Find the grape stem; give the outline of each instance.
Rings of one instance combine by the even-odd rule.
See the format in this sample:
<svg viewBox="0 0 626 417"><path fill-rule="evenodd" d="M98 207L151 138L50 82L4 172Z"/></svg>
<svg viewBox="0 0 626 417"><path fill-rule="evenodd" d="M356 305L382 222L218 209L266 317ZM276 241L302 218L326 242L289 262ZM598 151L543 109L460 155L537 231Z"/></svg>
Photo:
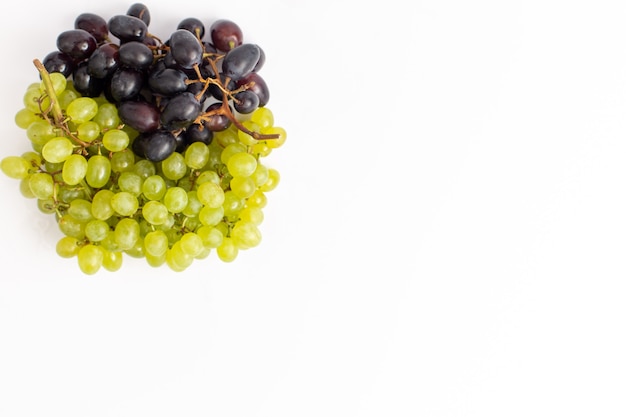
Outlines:
<svg viewBox="0 0 626 417"><path fill-rule="evenodd" d="M48 72L43 64L37 58L33 62L39 73L42 79L46 93L50 99L51 105L51 111L56 127L63 127L64 123L64 118L63 113L58 100L56 96L52 82Z"/></svg>

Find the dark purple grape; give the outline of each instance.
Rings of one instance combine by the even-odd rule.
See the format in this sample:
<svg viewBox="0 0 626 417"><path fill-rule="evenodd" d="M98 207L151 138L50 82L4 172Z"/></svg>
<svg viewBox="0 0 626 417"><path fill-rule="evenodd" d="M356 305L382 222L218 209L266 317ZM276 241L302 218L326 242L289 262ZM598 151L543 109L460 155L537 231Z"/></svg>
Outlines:
<svg viewBox="0 0 626 417"><path fill-rule="evenodd" d="M112 43L104 43L95 50L88 60L88 69L91 75L97 78L105 78L113 73L119 65L119 46Z"/></svg>
<svg viewBox="0 0 626 417"><path fill-rule="evenodd" d="M263 49L259 47L260 53L260 57L258 62L253 70L253 72L258 72L263 66L265 62L265 53Z"/></svg>
<svg viewBox="0 0 626 417"><path fill-rule="evenodd" d="M120 40L121 43L132 41L142 41L148 32L147 24L144 21L137 17L129 15L114 15L108 22L109 31Z"/></svg>
<svg viewBox="0 0 626 417"><path fill-rule="evenodd" d="M159 162L164 160L172 154L177 149L177 139L169 130L159 129L154 131L142 133L135 138L132 144L132 149L135 154L141 157L143 157L153 162Z"/></svg>
<svg viewBox="0 0 626 417"><path fill-rule="evenodd" d="M70 29L72 30L67 30L60 33L57 38L56 43L58 50L72 57L76 61L80 61L86 59L94 52L97 47L97 43L96 38L86 31L82 29Z"/></svg>
<svg viewBox="0 0 626 417"><path fill-rule="evenodd" d="M152 92L158 95L165 96L172 96L187 90L187 86L186 82L188 77L184 72L170 68L163 68L151 72L148 78L148 85Z"/></svg>
<svg viewBox="0 0 626 417"><path fill-rule="evenodd" d="M199 39L195 37L192 33L184 29L178 29L171 34L169 41L170 52L173 58L180 67L187 69L191 69L195 65L199 65L202 63L203 55L203 47Z"/></svg>
<svg viewBox="0 0 626 417"><path fill-rule="evenodd" d="M123 101L118 106L118 115L121 121L141 133L153 131L159 128L160 120L160 111L155 105L144 101Z"/></svg>
<svg viewBox="0 0 626 417"><path fill-rule="evenodd" d="M140 3L136 3L131 5L127 11L127 15L136 17L140 19L144 22L146 26L149 26L151 18L149 10L144 4Z"/></svg>
<svg viewBox="0 0 626 417"><path fill-rule="evenodd" d="M230 119L226 116L222 114L217 114L215 115L211 115L208 120L205 121L205 126L210 130L215 132L220 131L226 130L232 123ZM210 112L218 109L222 106L222 102L215 102L210 105L206 108L206 112Z"/></svg>
<svg viewBox="0 0 626 417"><path fill-rule="evenodd" d="M56 72L62 73L64 76L68 77L73 71L75 67L74 60L68 55L60 51L53 51L45 56L42 62L45 68L49 73Z"/></svg>
<svg viewBox="0 0 626 417"><path fill-rule="evenodd" d="M234 80L237 80L244 77L252 72L258 63L261 56L260 48L254 44L244 44L234 48L227 52L222 61L222 73L226 76Z"/></svg>
<svg viewBox="0 0 626 417"><path fill-rule="evenodd" d="M203 39L205 32L205 27L203 23L198 19L193 17L189 17L184 19L178 24L177 29L184 29L189 31L195 35L199 39Z"/></svg>
<svg viewBox="0 0 626 417"><path fill-rule="evenodd" d="M247 114L251 113L259 107L259 98L253 91L249 90L244 90L234 95L235 100L233 106L236 111L242 114Z"/></svg>
<svg viewBox="0 0 626 417"><path fill-rule="evenodd" d="M213 44L218 50L226 52L242 44L243 42L243 34L241 28L235 23L226 19L221 19L214 22L210 27L210 37Z"/></svg>
<svg viewBox="0 0 626 417"><path fill-rule="evenodd" d="M104 90L106 84L106 80L102 78L96 78L89 73L87 62L81 62L72 73L73 85L77 92L84 96L91 97L98 97Z"/></svg>
<svg viewBox="0 0 626 417"><path fill-rule="evenodd" d="M91 13L82 13L75 19L74 26L75 29L82 29L90 33L96 39L97 43L101 43L105 41L109 34L108 26L106 20L99 15Z"/></svg>
<svg viewBox="0 0 626 417"><path fill-rule="evenodd" d="M109 81L108 88L108 92L114 102L120 102L132 99L138 96L144 85L144 74L134 69L128 68L118 68L112 75Z"/></svg>
<svg viewBox="0 0 626 417"><path fill-rule="evenodd" d="M145 43L136 41L130 41L120 45L119 52L119 60L121 65L126 67L135 69L140 71L149 69L153 62L154 56L152 51Z"/></svg>
<svg viewBox="0 0 626 417"><path fill-rule="evenodd" d="M258 96L259 100L259 107L264 107L268 102L270 97L270 93L266 83L262 77L256 72L252 72L245 77L237 81L237 88L251 83L253 83L248 89L253 92Z"/></svg>
<svg viewBox="0 0 626 417"><path fill-rule="evenodd" d="M191 92L183 92L171 98L165 105L161 113L160 121L163 127L170 130L174 130L186 128L194 122L201 112L201 104Z"/></svg>
<svg viewBox="0 0 626 417"><path fill-rule="evenodd" d="M186 128L180 136L183 136L183 141L187 146L192 143L197 142L201 142L208 145L212 142L213 137L213 133L208 127L205 122L201 124L195 123Z"/></svg>

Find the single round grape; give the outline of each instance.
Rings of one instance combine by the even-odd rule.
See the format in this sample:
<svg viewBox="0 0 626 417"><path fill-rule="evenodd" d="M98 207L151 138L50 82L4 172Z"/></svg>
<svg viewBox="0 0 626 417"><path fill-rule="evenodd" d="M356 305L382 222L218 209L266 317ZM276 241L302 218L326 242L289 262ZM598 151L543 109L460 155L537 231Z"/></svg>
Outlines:
<svg viewBox="0 0 626 417"><path fill-rule="evenodd" d="M112 272L118 271L121 267L123 263L123 257L122 252L103 250L103 260L102 265L107 271Z"/></svg>
<svg viewBox="0 0 626 417"><path fill-rule="evenodd" d="M137 197L142 193L142 188L144 180L141 176L134 172L129 171L120 173L117 182L118 186L121 191L129 192L130 193Z"/></svg>
<svg viewBox="0 0 626 417"><path fill-rule="evenodd" d="M63 236L57 241L56 248L56 252L60 257L65 258L72 258L77 255L81 247L79 243L78 239L68 236Z"/></svg>
<svg viewBox="0 0 626 417"><path fill-rule="evenodd" d="M92 34L85 30L81 29L72 29L61 32L58 36L56 43L59 50L73 58L77 62L90 57L97 47L97 40Z"/></svg>
<svg viewBox="0 0 626 417"><path fill-rule="evenodd" d="M119 152L115 152L111 157L111 168L112 172L119 173L127 172L132 171L135 164L135 155L130 149L126 149Z"/></svg>
<svg viewBox="0 0 626 417"><path fill-rule="evenodd" d="M224 262L233 262L238 255L239 250L233 239L229 237L224 237L222 243L216 248L216 252L220 260Z"/></svg>
<svg viewBox="0 0 626 417"><path fill-rule="evenodd" d="M29 161L24 158L20 156L6 156L0 163L0 168L4 174L11 178L16 179L24 179L28 177L30 173L30 171L33 167Z"/></svg>
<svg viewBox="0 0 626 417"><path fill-rule="evenodd" d="M221 207L224 202L224 192L222 188L218 185L212 182L206 182L201 184L200 184L197 190L197 196L199 200L204 206L214 208Z"/></svg>
<svg viewBox="0 0 626 417"><path fill-rule="evenodd" d="M57 136L54 127L49 124L49 123L42 120L34 122L29 125L26 131L26 134L29 140L34 144L43 146L47 141Z"/></svg>
<svg viewBox="0 0 626 417"><path fill-rule="evenodd" d="M259 103L258 105L260 108L266 106L270 98L270 93L267 84L263 78L256 72L251 72L251 73L243 77L236 81L236 86L239 87L245 86L249 86L248 90L253 92L257 95L259 99Z"/></svg>
<svg viewBox="0 0 626 417"><path fill-rule="evenodd" d="M115 212L111 205L111 199L116 194L112 191L107 189L104 189L97 191L92 200L92 214L94 218L101 220L107 220L113 216Z"/></svg>
<svg viewBox="0 0 626 417"><path fill-rule="evenodd" d="M110 232L110 227L108 223L104 220L94 219L85 224L85 235L87 239L91 242L101 242L107 237Z"/></svg>
<svg viewBox="0 0 626 417"><path fill-rule="evenodd" d="M155 200L150 200L143 205L142 211L142 215L150 224L155 225L161 225L165 223L168 219L169 211L165 204L159 201Z"/></svg>
<svg viewBox="0 0 626 417"><path fill-rule="evenodd" d="M87 222L93 219L92 210L91 211L92 203L89 201L81 198L77 198L71 202L67 212L69 214L75 219L80 222Z"/></svg>
<svg viewBox="0 0 626 417"><path fill-rule="evenodd" d="M80 240L86 236L84 231L85 227L85 223L80 221L69 214L65 213L58 221L57 224L60 230L64 235L68 236L73 237Z"/></svg>
<svg viewBox="0 0 626 417"><path fill-rule="evenodd" d="M113 196L110 201L111 205L115 212L122 216L132 216L137 210L139 206L138 200L136 196L129 192L124 191L120 191Z"/></svg>
<svg viewBox="0 0 626 417"><path fill-rule="evenodd" d="M104 133L102 137L102 142L105 147L109 150L113 152L118 152L123 150L127 148L130 142L130 138L126 132L120 129L111 129Z"/></svg>
<svg viewBox="0 0 626 417"><path fill-rule="evenodd" d="M55 137L47 142L42 149L42 155L45 160L54 163L60 163L65 161L72 154L74 150L74 146L68 138L64 137Z"/></svg>
<svg viewBox="0 0 626 417"><path fill-rule="evenodd" d="M81 247L77 254L78 266L82 272L88 275L92 275L98 272L102 266L104 255L102 248L99 246L91 244L87 244Z"/></svg>
<svg viewBox="0 0 626 417"><path fill-rule="evenodd" d="M181 213L189 218L196 218L204 205L200 201L197 196L197 191L191 190L187 192L188 202L186 207Z"/></svg>
<svg viewBox="0 0 626 417"><path fill-rule="evenodd" d="M137 241L140 237L140 229L139 225L135 219L129 218L123 218L115 225L114 234L115 240L121 250L128 250L134 247Z"/></svg>
<svg viewBox="0 0 626 417"><path fill-rule="evenodd" d="M143 241L145 250L148 254L155 256L159 256L165 254L165 253L169 247L169 241L164 231L160 230L156 230L150 232L146 234Z"/></svg>
<svg viewBox="0 0 626 417"><path fill-rule="evenodd" d="M275 139L267 139L265 142L269 148L274 149L281 147L285 142L287 138L287 134L285 129L279 126L274 126L270 127L261 129L261 133L264 134L275 135L279 135L279 137Z"/></svg>
<svg viewBox="0 0 626 417"><path fill-rule="evenodd" d="M111 100L118 103L124 101L133 99L138 97L145 83L145 75L139 70L123 67L118 67L112 74L108 80L107 89L106 91Z"/></svg>
<svg viewBox="0 0 626 417"><path fill-rule="evenodd" d="M164 196L167 189L167 185L164 179L159 175L152 175L145 179L143 182L141 190L145 198L149 200L160 200Z"/></svg>
<svg viewBox="0 0 626 417"><path fill-rule="evenodd" d="M230 182L230 187L233 193L243 200L249 197L256 191L257 187L253 179L249 177L234 177Z"/></svg>
<svg viewBox="0 0 626 417"><path fill-rule="evenodd" d="M234 226L231 232L231 237L236 246L240 249L247 249L255 247L259 245L262 237L259 229L254 223L242 221L238 221Z"/></svg>
<svg viewBox="0 0 626 417"><path fill-rule="evenodd" d="M266 182L261 186L260 185L259 189L264 192L268 192L274 190L277 186L280 180L280 174L277 170L273 168L269 168L268 171L268 178Z"/></svg>
<svg viewBox="0 0 626 417"><path fill-rule="evenodd" d="M205 31L205 27L201 20L197 18L193 17L189 17L180 21L176 29L183 29L187 30L192 33L200 40L204 37Z"/></svg>
<svg viewBox="0 0 626 417"><path fill-rule="evenodd" d="M105 130L117 128L120 124L121 120L118 114L118 110L115 104L111 103L105 103L99 105L98 111L92 120L100 125L101 130Z"/></svg>
<svg viewBox="0 0 626 417"><path fill-rule="evenodd" d="M67 106L67 114L70 118L73 123L78 124L83 123L90 120L97 114L98 108L98 104L93 98L89 97L79 97Z"/></svg>
<svg viewBox="0 0 626 417"><path fill-rule="evenodd" d="M35 197L42 200L48 199L53 197L54 191L54 180L50 174L41 172L38 172L31 175L28 180L30 189Z"/></svg>
<svg viewBox="0 0 626 417"><path fill-rule="evenodd" d="M188 146L184 154L184 158L186 165L192 169L198 170L203 168L207 164L209 157L209 149L207 145L201 142L194 142Z"/></svg>
<svg viewBox="0 0 626 417"><path fill-rule="evenodd" d="M160 116L160 120L163 127L170 130L184 129L192 124L200 114L201 110L201 104L192 93L186 91L176 95L169 99Z"/></svg>
<svg viewBox="0 0 626 417"><path fill-rule="evenodd" d="M202 240L197 234L192 232L188 232L183 235L180 240L180 247L182 251L194 258L202 253L204 245Z"/></svg>
<svg viewBox="0 0 626 417"><path fill-rule="evenodd" d="M105 186L110 179L111 171L111 164L109 159L102 155L94 155L88 159L88 165L86 175L85 177L87 184L94 188L101 188Z"/></svg>
<svg viewBox="0 0 626 417"><path fill-rule="evenodd" d="M96 121L91 120L85 122L78 125L77 130L77 134L78 138L82 141L91 143L100 136L101 131L101 127Z"/></svg>
<svg viewBox="0 0 626 417"><path fill-rule="evenodd" d="M127 68L131 68L136 70L143 71L148 70L153 63L154 58L154 54L150 48L145 43L137 41L130 41L120 45L119 52L119 60L121 65Z"/></svg>
<svg viewBox="0 0 626 417"><path fill-rule="evenodd" d="M236 100L234 104L234 108L238 113L245 114L249 114L258 108L260 101L258 96L254 92L249 90L245 90L235 94L234 99Z"/></svg>
<svg viewBox="0 0 626 417"><path fill-rule="evenodd" d="M49 73L49 78L54 92L57 96L62 93L66 89L67 85L67 79L62 73L58 72ZM46 84L42 81L40 84L39 89L42 94L46 92Z"/></svg>
<svg viewBox="0 0 626 417"><path fill-rule="evenodd" d="M224 210L223 205L215 208L207 207L203 207L198 214L198 218L202 224L202 225L207 226L214 226L221 222L224 216Z"/></svg>
<svg viewBox="0 0 626 417"><path fill-rule="evenodd" d="M227 164L230 159L234 154L241 153L246 153L247 149L245 145L238 143L233 143L226 146L223 150L220 156L221 163Z"/></svg>
<svg viewBox="0 0 626 417"><path fill-rule="evenodd" d="M182 188L177 186L168 188L163 198L163 203L167 208L169 212L174 213L179 213L184 210L188 203L188 199L187 192Z"/></svg>
<svg viewBox="0 0 626 417"><path fill-rule="evenodd" d="M151 16L148 8L142 3L133 3L128 9L126 13L127 15L136 17L142 20L147 27L149 25L151 20Z"/></svg>
<svg viewBox="0 0 626 417"><path fill-rule="evenodd" d="M171 56L181 68L190 69L195 65L199 65L202 63L203 53L203 47L199 39L194 34L187 30L183 29L176 29L170 36L169 43Z"/></svg>
<svg viewBox="0 0 626 417"><path fill-rule="evenodd" d="M188 83L187 85L188 75L184 72L174 68L159 68L161 69L156 69L150 72L147 78L147 82L153 94L167 97L171 97L177 94L184 92L188 89Z"/></svg>
<svg viewBox="0 0 626 417"><path fill-rule="evenodd" d="M94 77L100 79L104 79L111 75L119 66L119 45L108 42L109 43L104 43L97 47L95 51L92 53L87 62L87 72Z"/></svg>
<svg viewBox="0 0 626 417"><path fill-rule="evenodd" d="M257 64L261 56L260 48L256 44L246 43L231 49L227 52L222 61L222 73L227 77L235 81L240 79L250 74Z"/></svg>
<svg viewBox="0 0 626 417"><path fill-rule="evenodd" d="M121 43L132 41L142 41L148 32L148 27L144 21L137 17L125 14L121 14L113 16L109 19L108 24L109 31L121 41Z"/></svg>
<svg viewBox="0 0 626 417"><path fill-rule="evenodd" d="M228 160L227 165L230 174L234 177L249 177L255 170L258 164L256 158L252 155L248 153L244 152L234 153Z"/></svg>
<svg viewBox="0 0 626 417"><path fill-rule="evenodd" d="M83 61L76 65L72 72L73 85L77 92L86 97L98 97L103 92L106 85L106 80L103 78L98 78L91 73L89 67L89 61Z"/></svg>
<svg viewBox="0 0 626 417"><path fill-rule="evenodd" d="M214 46L218 49L225 52L229 51L237 46L241 45L243 41L243 34L241 29L235 22L225 19L219 19L212 23L209 29L211 40Z"/></svg>
<svg viewBox="0 0 626 417"><path fill-rule="evenodd" d="M168 158L174 153L177 146L177 142L175 137L170 131L163 129L143 133L136 137L132 144L133 151L138 155L144 157L148 160L154 162L160 162Z"/></svg>
<svg viewBox="0 0 626 417"><path fill-rule="evenodd" d="M62 110L66 110L68 105L73 101L79 97L79 93L78 92L73 90L74 89L67 89L58 94L57 95L57 100Z"/></svg>
<svg viewBox="0 0 626 417"><path fill-rule="evenodd" d="M202 240L204 245L210 248L216 248L222 243L224 236L218 229L212 226L202 226L196 230L198 235Z"/></svg>
<svg viewBox="0 0 626 417"><path fill-rule="evenodd" d="M239 217L241 221L249 222L259 226L263 222L264 218L264 214L261 208L254 206L248 205L242 209L239 213Z"/></svg>
<svg viewBox="0 0 626 417"><path fill-rule="evenodd" d="M254 137L247 133L242 130L238 130L237 134L239 141L243 144L247 146L252 146L258 143L258 142ZM250 131L253 132L260 132L261 127L255 123L249 120L243 121L242 125Z"/></svg>
<svg viewBox="0 0 626 417"><path fill-rule="evenodd" d="M76 65L74 59L68 55L60 51L56 50L49 53L45 56L42 62L47 72L51 73L58 72L62 74L67 77L71 75L74 70Z"/></svg>
<svg viewBox="0 0 626 417"><path fill-rule="evenodd" d="M36 121L40 121L41 119L36 113L26 108L21 108L15 115L14 120L17 126L22 129L27 129L30 124Z"/></svg>
<svg viewBox="0 0 626 417"><path fill-rule="evenodd" d="M162 161L161 166L162 171L164 176L169 179L174 181L178 180L182 178L187 174L188 168L185 162L185 159L183 155L177 152L173 152L172 154Z"/></svg>
<svg viewBox="0 0 626 417"><path fill-rule="evenodd" d="M99 15L92 13L82 13L77 16L74 22L74 28L78 29L82 29L88 32L96 39L97 43L101 43L107 38L108 34L108 29L107 22Z"/></svg>

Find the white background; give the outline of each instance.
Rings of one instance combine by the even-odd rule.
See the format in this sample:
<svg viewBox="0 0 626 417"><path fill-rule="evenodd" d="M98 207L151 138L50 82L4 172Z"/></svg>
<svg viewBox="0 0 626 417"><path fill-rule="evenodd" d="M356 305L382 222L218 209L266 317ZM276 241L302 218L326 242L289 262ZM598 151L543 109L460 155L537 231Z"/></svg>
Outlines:
<svg viewBox="0 0 626 417"><path fill-rule="evenodd" d="M200 2L146 2L152 14L151 32L166 37L184 17L235 19L243 29L246 41L259 43L268 56L262 73L272 91L269 106L289 135L287 143L268 158L267 164L281 171L281 185L268 196L262 244L224 265L214 255L182 273L148 267L144 261L128 258L120 272L83 276L73 261L59 258L53 250L59 234L53 221L20 195L15 180L0 177L2 230L0 244L0 417L105 417L462 416L625 416L626 320L626 2L597 0L461 1L308 2L254 1ZM51 3L18 2L0 16L3 45L0 155L17 155L28 149L27 139L12 121L27 85L37 79L32 60L53 51L57 34L71 27L76 16L89 10L107 18L126 11L130 2L85 3L58 0Z"/></svg>

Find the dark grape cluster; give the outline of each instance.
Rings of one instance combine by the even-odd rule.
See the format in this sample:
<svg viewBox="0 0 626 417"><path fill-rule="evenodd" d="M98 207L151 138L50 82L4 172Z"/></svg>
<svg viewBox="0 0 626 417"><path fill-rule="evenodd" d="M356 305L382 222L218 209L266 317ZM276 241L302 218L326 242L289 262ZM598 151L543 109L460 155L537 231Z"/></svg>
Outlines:
<svg viewBox="0 0 626 417"><path fill-rule="evenodd" d="M139 156L154 162L162 161L176 151L183 152L190 144L199 141L209 145L215 132L225 130L233 124L256 139L272 139L267 135L249 131L236 116L250 114L269 101L269 89L259 72L265 61L264 51L256 44L244 43L242 30L235 22L224 19L217 20L206 26L199 18L184 18L167 38L162 39L149 31L151 16L147 6L138 2L129 7L126 13L112 16L108 21L99 15L91 13L81 13L75 20L74 27L59 34L57 38L57 50L49 53L42 62L48 73L59 72L71 80L76 91L86 97L105 96L108 101L115 104L122 122L137 132L132 144L132 150Z"/></svg>

